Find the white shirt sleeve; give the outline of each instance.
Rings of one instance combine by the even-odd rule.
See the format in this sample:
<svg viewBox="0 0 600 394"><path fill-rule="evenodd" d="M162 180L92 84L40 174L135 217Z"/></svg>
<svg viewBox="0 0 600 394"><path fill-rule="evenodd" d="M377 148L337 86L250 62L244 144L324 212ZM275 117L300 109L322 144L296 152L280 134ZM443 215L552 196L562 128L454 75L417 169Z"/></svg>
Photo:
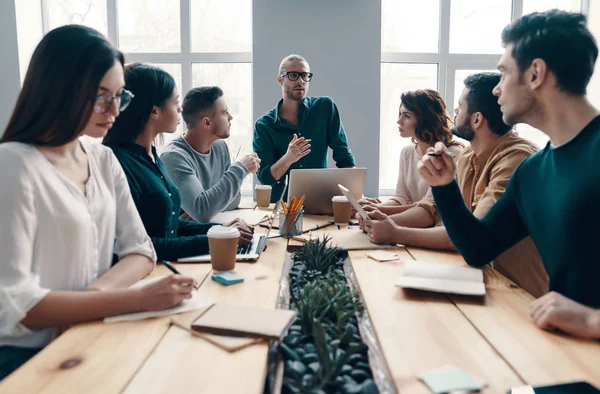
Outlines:
<svg viewBox="0 0 600 394"><path fill-rule="evenodd" d="M40 287L40 277L32 271L32 254L35 237L36 222L35 201L29 174L22 158L5 150L0 152L0 209L0 249L1 253L0 272L0 336L32 332L20 323L30 309L34 307L51 290Z"/></svg>
<svg viewBox="0 0 600 394"><path fill-rule="evenodd" d="M112 152L108 153L114 181L116 206L117 210L116 221L116 239L114 253L118 255L120 259L131 254L140 254L148 257L156 263L157 257L152 242L146 231L138 211L133 200L125 174L117 159Z"/></svg>

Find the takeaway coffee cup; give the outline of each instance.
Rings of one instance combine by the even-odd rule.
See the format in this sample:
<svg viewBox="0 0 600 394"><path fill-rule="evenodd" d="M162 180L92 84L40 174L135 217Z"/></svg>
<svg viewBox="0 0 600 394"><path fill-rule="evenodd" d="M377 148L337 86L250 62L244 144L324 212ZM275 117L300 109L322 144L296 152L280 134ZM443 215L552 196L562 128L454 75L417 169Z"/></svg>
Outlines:
<svg viewBox="0 0 600 394"><path fill-rule="evenodd" d="M269 207L270 203L272 188L270 185L256 185L255 188L256 198L258 207Z"/></svg>
<svg viewBox="0 0 600 394"><path fill-rule="evenodd" d="M334 220L337 225L346 225L350 222L351 214L351 205L348 199L344 196L333 196L332 199L332 203L334 218Z"/></svg>
<svg viewBox="0 0 600 394"><path fill-rule="evenodd" d="M240 234L239 230L233 227L226 227L219 225L211 227L207 233L212 267L216 271L229 271L235 269L236 258Z"/></svg>

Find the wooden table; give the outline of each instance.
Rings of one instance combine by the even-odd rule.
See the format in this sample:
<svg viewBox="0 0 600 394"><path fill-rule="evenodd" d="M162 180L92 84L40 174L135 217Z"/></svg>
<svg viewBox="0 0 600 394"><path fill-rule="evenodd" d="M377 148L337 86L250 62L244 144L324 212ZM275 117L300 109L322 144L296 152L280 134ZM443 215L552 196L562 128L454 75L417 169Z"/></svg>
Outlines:
<svg viewBox="0 0 600 394"><path fill-rule="evenodd" d="M538 329L529 318L528 307L533 298L492 269L484 269L488 294L483 300L414 291L406 291L392 286L404 263L410 259L464 265L462 258L456 254L409 248L397 248L399 260L381 264L369 259L360 251L350 253L353 268L382 350L398 391L402 393L430 393L417 377L422 373L445 364L451 364L484 379L489 384L486 393L503 393L511 387L526 384L546 384L585 379L600 388L600 344L595 341L578 340ZM262 393L267 368L267 344L258 344L234 353L229 353L169 323L169 317L141 321L106 324L95 322L79 325L69 330L0 384L0 393L193 393ZM224 287L209 279L210 264L179 264L180 270L202 282L199 292L206 303L225 302L268 307L276 306L287 239L268 239L268 247L257 263L237 263L235 271L245 277L244 285ZM168 271L160 265L151 275L169 275ZM334 226L321 231L337 231Z"/></svg>

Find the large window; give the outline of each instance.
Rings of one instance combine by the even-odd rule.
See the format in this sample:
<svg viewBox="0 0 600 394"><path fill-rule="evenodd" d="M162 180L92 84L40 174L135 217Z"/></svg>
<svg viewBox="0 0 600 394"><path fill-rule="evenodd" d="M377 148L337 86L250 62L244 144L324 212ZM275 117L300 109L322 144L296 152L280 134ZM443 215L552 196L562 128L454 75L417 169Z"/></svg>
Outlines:
<svg viewBox="0 0 600 394"><path fill-rule="evenodd" d="M449 114L453 112L463 88L463 81L471 73L496 70L496 66L502 52L500 33L509 22L527 13L557 8L572 11L587 11L588 0L421 0L417 2L412 0L382 0L381 132L380 145L380 194L385 195L393 194L398 174L400 150L411 141L399 137L396 123L401 92L408 90L431 88L438 90L446 102ZM546 135L526 125L517 125L516 129L520 135L542 147L548 140Z"/></svg>
<svg viewBox="0 0 600 394"><path fill-rule="evenodd" d="M127 63L140 62L149 63L164 69L175 78L181 97L191 88L204 85L218 85L224 90L226 102L233 117L231 135L226 141L233 157L240 150L240 156L251 151L253 127L252 116L252 86L251 63L252 39L252 0L15 0L17 17L20 68L22 81L33 51L43 35L54 28L71 23L83 24L95 28L104 34L124 52ZM243 192L251 193L252 179L248 176L243 187ZM175 135L164 135L167 142L183 132L183 123Z"/></svg>

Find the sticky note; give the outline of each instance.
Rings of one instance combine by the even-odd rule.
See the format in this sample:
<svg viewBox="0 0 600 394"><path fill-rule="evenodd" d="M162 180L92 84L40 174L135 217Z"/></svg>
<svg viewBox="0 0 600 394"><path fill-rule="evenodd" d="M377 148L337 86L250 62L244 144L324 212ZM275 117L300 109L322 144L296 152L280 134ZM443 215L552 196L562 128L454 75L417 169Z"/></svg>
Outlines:
<svg viewBox="0 0 600 394"><path fill-rule="evenodd" d="M469 374L457 368L444 368L428 372L420 376L421 380L435 393L445 393L458 390L467 391L481 390L484 386L477 381Z"/></svg>
<svg viewBox="0 0 600 394"><path fill-rule="evenodd" d="M211 275L212 280L225 285L232 285L238 283L243 282L243 277L231 272L223 272L215 274Z"/></svg>

